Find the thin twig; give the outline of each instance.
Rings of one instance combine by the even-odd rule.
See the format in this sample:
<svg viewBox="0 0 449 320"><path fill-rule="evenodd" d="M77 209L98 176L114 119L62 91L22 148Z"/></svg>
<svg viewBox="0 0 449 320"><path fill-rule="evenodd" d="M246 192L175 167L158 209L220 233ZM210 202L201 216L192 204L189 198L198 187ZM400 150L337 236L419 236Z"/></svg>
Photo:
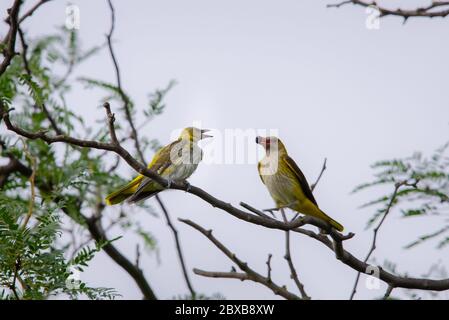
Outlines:
<svg viewBox="0 0 449 320"><path fill-rule="evenodd" d="M124 269L134 280L143 294L145 299L152 300L158 300L154 292L147 281L141 269L137 267L127 258L111 243L107 243L103 248L107 255L116 263ZM79 214L82 216L87 225L88 229L92 236L97 242L104 241L109 241L101 225L101 221L94 216L99 216L99 214L94 215L92 218L88 218L81 214L81 211ZM65 213L68 214L67 208L62 208Z"/></svg>
<svg viewBox="0 0 449 320"><path fill-rule="evenodd" d="M449 15L449 9L445 7L449 6L449 1L432 1L429 5L408 10L399 8L397 9L389 9L385 7L379 6L376 1L350 0L347 0L336 3L327 5L328 8L339 8L342 6L350 4L357 5L363 7L371 7L375 8L379 11L380 17L391 16L398 16L404 18L404 24L410 17L425 17L429 18L440 17L445 17ZM434 10L440 8L440 10Z"/></svg>
<svg viewBox="0 0 449 320"><path fill-rule="evenodd" d="M18 28L18 32L22 47L22 51L21 55L27 75L32 79L33 75L32 74L31 68L30 68L27 56L28 48L23 31L19 26ZM41 107L46 117L49 121L51 126L56 133L57 134L62 136L63 132L59 127L57 123L52 116L45 103L43 103L38 107Z"/></svg>
<svg viewBox="0 0 449 320"><path fill-rule="evenodd" d="M290 231L285 231L285 249L286 247L285 252L284 258L287 262L291 273L291 279L293 279L301 295L303 300L309 300L310 298L307 294L304 288L304 286L299 279L296 269L294 265L291 257L290 238ZM281 209L281 212L284 222L288 221L284 211L285 210Z"/></svg>
<svg viewBox="0 0 449 320"><path fill-rule="evenodd" d="M388 286L383 298L385 300L389 298L394 288L394 287L390 285Z"/></svg>
<svg viewBox="0 0 449 320"><path fill-rule="evenodd" d="M19 22L20 23L22 23L25 19L34 14L34 13L39 7L47 2L52 1L50 0L41 0L38 2L25 13L20 17Z"/></svg>
<svg viewBox="0 0 449 320"><path fill-rule="evenodd" d="M110 10L111 22L111 26L108 34L106 35L107 43L110 54L114 67L116 78L116 82L119 94L122 100L126 119L131 129L131 138L134 142L135 148L138 156L141 162L145 164L145 158L140 144L140 140L135 126L130 103L128 96L126 95L122 84L121 73L118 61L116 57L112 43L112 39L115 28L115 10L111 0L107 0ZM163 202L157 194L155 198L164 214L167 220L167 222L173 233L175 238L177 252L181 265L186 283L193 299L195 299L196 294L188 275L185 264L177 232L170 220L168 212ZM116 137L112 137L113 143L119 144L119 143Z"/></svg>
<svg viewBox="0 0 449 320"><path fill-rule="evenodd" d="M15 0L11 8L8 9L8 17L6 20L10 27L8 32L4 39L0 44L0 48L4 46L3 52L4 58L0 65L0 77L4 73L6 69L10 64L12 59L16 54L15 49L16 37L18 29L19 23L18 19L18 15L22 1L20 0Z"/></svg>
<svg viewBox="0 0 449 320"><path fill-rule="evenodd" d="M190 292L191 296L193 300L196 298L196 293L194 289L188 274L185 262L178 233L177 229L174 226L171 220L169 213L161 199L157 198L156 199L166 219L167 224L171 230L175 240L175 243L178 256L182 269L183 275L187 286Z"/></svg>
<svg viewBox="0 0 449 320"><path fill-rule="evenodd" d="M140 246L138 242L136 245L136 255L135 264L136 268L140 269L140 259L141 255L140 250Z"/></svg>
<svg viewBox="0 0 449 320"><path fill-rule="evenodd" d="M245 275L242 277L242 273L232 272L210 272L201 271L198 273L196 272L200 270L195 269L194 272L205 276L234 278L242 280L250 280L261 284L273 291L276 294L290 300L297 300L301 298L290 292L283 286L282 287L276 284L270 279L261 275L251 268L249 267L248 263L242 261L216 238L212 234L212 230L207 230L190 220L182 219L177 219L180 221L190 226L200 232L206 237L221 251L243 271Z"/></svg>
<svg viewBox="0 0 449 320"><path fill-rule="evenodd" d="M408 184L408 181L403 181L395 184L394 190L389 201L382 217L378 225L374 228L373 233L373 237L370 249L363 262L366 263L369 259L376 248L376 244L378 233L381 227L394 204L395 203L398 192L401 187ZM360 277L360 272L358 272L353 287L350 297L352 301L357 291L357 287ZM416 185L417 181L415 184Z"/></svg>
<svg viewBox="0 0 449 320"><path fill-rule="evenodd" d="M103 106L105 108L108 119L108 123L109 131L111 138L112 144L117 145L119 144L116 134L114 126L115 119L115 115L111 112L110 105L108 102L105 102Z"/></svg>
<svg viewBox="0 0 449 320"><path fill-rule="evenodd" d="M30 186L30 193L31 193L29 202L28 211L22 225L22 229L25 229L33 213L33 209L34 207L36 194L35 191L35 186L36 164L36 160L34 156L32 156L24 139L22 139L22 141L24 148L24 152L28 158L31 164L32 172L30 178L29 176Z"/></svg>
<svg viewBox="0 0 449 320"><path fill-rule="evenodd" d="M108 46L111 58L114 66L116 77L116 81L119 94L124 104L124 109L126 118L130 126L132 132L131 136L134 142L137 153L142 163L145 163L145 158L141 149L137 131L135 127L132 115L131 110L130 102L128 97L123 90L121 78L121 74L117 58L116 57L112 43L112 38L115 28L115 10L111 0L108 0L108 2L111 14L111 25L109 33L106 36Z"/></svg>
<svg viewBox="0 0 449 320"><path fill-rule="evenodd" d="M244 202L240 202L240 206L241 206L246 209L258 215L267 219L272 219L272 218L261 211L249 205Z"/></svg>
<svg viewBox="0 0 449 320"><path fill-rule="evenodd" d="M313 192L320 180L323 174L327 167L326 164L327 166L327 158L325 158L323 164L322 168L317 179L310 187L312 192Z"/></svg>
<svg viewBox="0 0 449 320"><path fill-rule="evenodd" d="M271 264L272 254L270 254L272 253L268 254L268 257L266 262L267 268L267 277L269 281L273 281L271 279L271 275L272 269Z"/></svg>

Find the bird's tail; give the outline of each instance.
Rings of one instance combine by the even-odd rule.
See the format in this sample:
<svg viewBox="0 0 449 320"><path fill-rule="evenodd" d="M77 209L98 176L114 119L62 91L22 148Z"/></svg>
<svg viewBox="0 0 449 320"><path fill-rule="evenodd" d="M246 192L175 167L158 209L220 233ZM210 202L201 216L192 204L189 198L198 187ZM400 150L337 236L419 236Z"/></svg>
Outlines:
<svg viewBox="0 0 449 320"><path fill-rule="evenodd" d="M127 184L123 186L119 189L106 196L105 200L107 205L114 205L120 203L132 195L133 195L140 183L143 177L140 175Z"/></svg>
<svg viewBox="0 0 449 320"><path fill-rule="evenodd" d="M139 192L132 195L128 198L127 202L132 204L133 203L134 203L145 200L154 196L164 189L159 189L161 190L155 190Z"/></svg>
<svg viewBox="0 0 449 320"><path fill-rule="evenodd" d="M333 227L339 231L342 232L344 229L343 225L342 225L330 217L320 210L321 212L324 216L324 220L328 222Z"/></svg>

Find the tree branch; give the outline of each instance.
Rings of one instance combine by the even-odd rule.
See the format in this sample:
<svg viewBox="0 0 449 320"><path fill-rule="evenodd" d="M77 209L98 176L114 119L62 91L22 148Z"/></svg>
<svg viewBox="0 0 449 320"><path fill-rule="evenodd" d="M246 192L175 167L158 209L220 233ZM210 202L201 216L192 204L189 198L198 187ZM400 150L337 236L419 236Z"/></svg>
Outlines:
<svg viewBox="0 0 449 320"><path fill-rule="evenodd" d="M258 273L256 271L249 267L247 263L241 260L218 240L212 235L212 230L206 230L197 224L190 220L182 219L178 219L182 222L190 226L200 232L206 237L221 251L241 269L244 273L244 274L233 272L210 272L194 269L194 272L203 276L218 277L233 278L242 280L250 280L262 284L274 292L274 294L279 295L290 300L297 300L301 298L290 292L284 287L279 286L272 281L271 278L265 277Z"/></svg>
<svg viewBox="0 0 449 320"><path fill-rule="evenodd" d="M320 180L324 172L327 168L327 158L325 158L323 164L322 168L318 176L316 181L310 186L312 192L313 192Z"/></svg>
<svg viewBox="0 0 449 320"><path fill-rule="evenodd" d="M122 84L120 68L114 50L112 43L112 38L115 28L115 10L111 0L107 0L110 9L111 19L111 26L109 32L106 36L109 51L114 67L116 78L116 82L119 94L123 102L123 107L126 119L131 129L131 138L134 142L134 144L138 157L142 163L146 162L140 143L140 140L134 122L130 102L128 97L125 93ZM193 299L195 299L196 294L189 278L186 268L177 231L171 222L169 214L164 204L159 195L156 195L155 198L164 214L168 225L172 231L175 239L177 253L179 258L184 277L189 290ZM117 137L112 138L113 142L118 144Z"/></svg>
<svg viewBox="0 0 449 320"><path fill-rule="evenodd" d="M449 1L432 1L429 5L410 10L400 9L390 9L380 6L374 1L352 0L343 1L333 4L328 4L327 7L330 8L339 8L344 5L351 4L363 7L374 7L378 9L380 13L380 17L391 16L398 16L404 18L404 23L408 18L415 17L428 17L426 18L442 17L443 18L449 15L449 8L445 8L449 5Z"/></svg>
<svg viewBox="0 0 449 320"><path fill-rule="evenodd" d="M28 60L27 56L28 46L25 39L24 34L21 28L19 26L18 28L18 32L22 47L22 51L21 55L27 75L32 79L33 75L31 69L30 69ZM51 126L56 133L57 134L62 136L63 132L59 127L44 103L43 102L41 106L43 112L48 120L49 120ZM49 1L51 0L46 0Z"/></svg>
<svg viewBox="0 0 449 320"><path fill-rule="evenodd" d="M128 273L134 280L143 294L145 299L152 300L158 300L154 292L151 288L144 275L141 269L139 268L117 250L113 244L109 243L102 248L108 255L112 259ZM94 216L91 218L84 217L88 228L88 229L92 236L96 241L108 241L105 233L101 225L101 220Z"/></svg>
<svg viewBox="0 0 449 320"><path fill-rule="evenodd" d="M408 181L404 179L404 181L396 183L393 193L382 217L378 225L374 228L373 233L373 237L370 249L364 260L365 264L367 262L376 248L376 244L378 232L380 229L396 200L397 195L400 188L405 185L408 185ZM358 272L356 278L350 297L351 301L354 297L357 291L357 287L360 277L360 272ZM415 187L416 187L417 182L414 183Z"/></svg>
<svg viewBox="0 0 449 320"><path fill-rule="evenodd" d="M161 208L162 211L166 219L167 224L171 230L173 234L175 241L176 248L179 260L181 265L184 278L193 300L194 299L196 298L196 293L191 283L187 270L181 246L177 229L174 226L172 222L168 212L164 204L161 200L160 198L156 198L156 200Z"/></svg>
<svg viewBox="0 0 449 320"><path fill-rule="evenodd" d="M19 20L19 24L23 22L25 19L34 14L34 13L39 7L47 2L52 1L50 0L41 0L38 2L24 14L21 16Z"/></svg>
<svg viewBox="0 0 449 320"><path fill-rule="evenodd" d="M290 240L290 231L285 231L285 253L284 258L287 262L291 273L291 279L293 279L302 297L302 299L306 300L310 300L310 296L308 296L304 288L304 285L300 282L296 269L294 265L291 257ZM281 209L281 213L285 222L288 222L287 218L283 209Z"/></svg>
<svg viewBox="0 0 449 320"><path fill-rule="evenodd" d="M271 264L272 254L270 254L272 253L268 254L268 257L266 262L267 268L267 278L270 282L271 280L271 275L272 269Z"/></svg>
<svg viewBox="0 0 449 320"><path fill-rule="evenodd" d="M389 298L394 288L395 287L388 285L390 286L388 286L383 298L385 300Z"/></svg>
<svg viewBox="0 0 449 320"><path fill-rule="evenodd" d="M6 143L0 139L0 145L5 155L9 158L9 162L6 165L0 166L0 190L5 185L8 179L9 175L15 172L18 172L26 177L30 177L33 171L25 165L20 161L10 152L6 150Z"/></svg>
<svg viewBox="0 0 449 320"><path fill-rule="evenodd" d="M116 58L112 44L112 38L115 27L115 10L111 0L107 0L110 9L111 15L111 25L109 33L106 35L107 41L108 46L111 58L114 66L116 77L117 86L119 94L124 104L124 109L126 118L130 126L131 130L131 136L134 142L137 153L141 161L145 164L145 159L142 151L140 146L140 142L136 128L134 124L133 118L131 112L131 108L129 100L122 87L121 74L117 58Z"/></svg>
<svg viewBox="0 0 449 320"><path fill-rule="evenodd" d="M10 27L8 32L4 40L0 45L0 47L6 46L3 50L4 59L0 64L0 77L4 73L6 69L10 64L12 59L16 54L15 49L16 37L18 30L19 23L18 20L18 15L22 1L20 0L15 0L11 8L8 9L8 17L6 20Z"/></svg>

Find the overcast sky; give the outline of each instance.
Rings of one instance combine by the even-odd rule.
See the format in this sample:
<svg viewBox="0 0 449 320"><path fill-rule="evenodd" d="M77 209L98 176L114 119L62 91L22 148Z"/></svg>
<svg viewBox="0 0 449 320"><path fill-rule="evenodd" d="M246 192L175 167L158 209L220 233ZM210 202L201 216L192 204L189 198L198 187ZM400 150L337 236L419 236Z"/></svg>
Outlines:
<svg viewBox="0 0 449 320"><path fill-rule="evenodd" d="M141 133L167 144L174 130L197 123L222 133L227 129L271 129L276 131L311 183L316 179L324 158L328 158L328 168L315 192L319 207L357 235L345 245L357 257L364 258L370 246L373 230L365 230L366 222L375 209L358 209L359 205L381 194L382 190L374 190L355 195L349 193L355 186L371 179L370 165L377 160L407 156L418 150L428 154L447 141L449 136L448 79L449 75L447 34L449 19L410 19L405 26L399 18L383 18L377 31L366 28L366 10L354 6L326 9L327 1L305 0L267 1L153 0L149 1L114 1L117 18L114 38L117 57L121 66L124 88L131 94L139 108L146 105L147 94L156 88L162 88L173 78L179 83L167 97L167 109ZM273 280L296 292L284 258L284 233L245 223L185 192L172 191L161 194L173 218L189 218L207 228L213 229L215 236L258 271L265 274L267 253L273 253ZM379 236L378 247L374 255L379 263L388 260L398 263L398 271L420 277L435 261L447 266L449 257L432 242L407 251L402 247L420 235L435 230L442 221L439 217L401 219L395 211L386 221ZM314 299L348 299L356 273L336 259L330 250L310 238L294 234L292 241L293 260L307 291ZM189 181L235 206L242 200L259 208L273 207L273 202L258 176L256 165L252 164L202 164ZM144 255L141 264L148 280L160 299L188 293L180 271L171 233L163 220L139 214L142 224L157 237L160 248L160 265L154 255ZM198 232L176 221L189 270L195 267L207 270L229 271L232 263ZM141 294L131 278L104 254L98 254L82 278L93 286L115 287L125 298L140 299ZM209 294L220 293L229 299L268 299L274 297L270 290L250 282L202 278L190 273L196 291ZM85 47L101 44L110 25L106 1L73 1L81 10L80 36ZM33 36L54 32L55 26L64 24L66 1L52 1L44 6L25 23L25 29ZM70 95L69 104L80 114L88 115L90 121L104 116L99 108L101 95L80 87ZM80 66L78 74L114 82L113 69L107 51L103 52ZM136 237L126 234L116 244L129 258L134 259ZM382 296L386 287L369 291L362 276L357 298L372 298ZM134 172L124 164L120 169L123 175L131 177ZM3 13L9 1L1 1L0 8ZM119 230L112 230L110 237L119 235ZM422 1L404 1L411 6ZM404 295L403 291L397 290L395 294ZM149 150L145 157L152 158Z"/></svg>

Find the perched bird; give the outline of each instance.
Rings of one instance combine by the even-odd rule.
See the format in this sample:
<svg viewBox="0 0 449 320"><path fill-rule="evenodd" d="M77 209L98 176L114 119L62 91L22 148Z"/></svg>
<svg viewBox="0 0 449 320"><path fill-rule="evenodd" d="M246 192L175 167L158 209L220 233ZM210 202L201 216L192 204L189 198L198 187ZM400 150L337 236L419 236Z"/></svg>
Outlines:
<svg viewBox="0 0 449 320"><path fill-rule="evenodd" d="M148 167L152 170L168 180L169 184L173 181L180 182L188 178L193 174L202 158L202 149L197 145L198 141L212 136L204 134L210 130L204 129L203 130L193 127L183 129L178 139L168 145L163 147L157 151ZM126 199L130 203L134 203L146 199L155 195L165 189L160 184L143 175L138 175L132 181L108 195L105 199L107 205L112 205L120 203Z"/></svg>
<svg viewBox="0 0 449 320"><path fill-rule="evenodd" d="M289 208L295 211L321 219L327 222L339 231L343 231L344 227L320 210L304 175L292 158L290 158L284 145L278 137L256 137L256 142L264 147L267 155L258 164L258 170L262 181L266 186L271 196L274 200L277 208Z"/></svg>

